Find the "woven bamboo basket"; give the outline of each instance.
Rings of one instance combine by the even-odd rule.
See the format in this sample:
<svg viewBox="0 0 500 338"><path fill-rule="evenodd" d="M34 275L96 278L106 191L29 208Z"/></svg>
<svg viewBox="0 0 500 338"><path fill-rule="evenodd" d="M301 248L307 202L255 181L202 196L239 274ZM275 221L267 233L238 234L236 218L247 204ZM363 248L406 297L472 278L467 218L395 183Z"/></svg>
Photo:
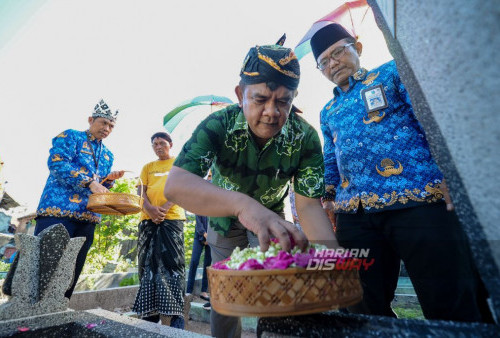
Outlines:
<svg viewBox="0 0 500 338"><path fill-rule="evenodd" d="M207 267L211 297L211 307L221 314L231 316L251 316L268 317L298 315L321 312L355 304L361 301L363 293L357 270L307 270L303 268L292 268L281 270L220 270Z"/></svg>
<svg viewBox="0 0 500 338"><path fill-rule="evenodd" d="M140 196L134 194L122 193L115 193L109 192L107 193L95 193L90 195L88 200L87 209L98 214L113 215L124 215L135 214L141 211L143 200Z"/></svg>
<svg viewBox="0 0 500 338"><path fill-rule="evenodd" d="M121 216L139 213L142 209L143 201L143 182L139 176L139 180L141 188L141 192L140 196L135 194L123 193L115 193L111 192L103 193L95 193L90 195L87 205L88 210L99 214L112 215L119 215ZM133 171L124 170L124 172L134 174ZM104 180L100 182L101 184L108 180L108 175Z"/></svg>

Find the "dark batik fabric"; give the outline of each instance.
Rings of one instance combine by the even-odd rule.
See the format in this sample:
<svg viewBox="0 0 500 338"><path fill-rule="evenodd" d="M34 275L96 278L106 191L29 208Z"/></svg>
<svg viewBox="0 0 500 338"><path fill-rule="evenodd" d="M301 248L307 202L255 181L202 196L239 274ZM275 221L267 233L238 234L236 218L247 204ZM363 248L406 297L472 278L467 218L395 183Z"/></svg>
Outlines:
<svg viewBox="0 0 500 338"><path fill-rule="evenodd" d="M184 220L166 220L158 225L149 220L144 220L139 223L138 254L138 266L140 285L133 308L141 318L156 314L168 316L176 315L183 316L184 312L185 270L183 227Z"/></svg>
<svg viewBox="0 0 500 338"><path fill-rule="evenodd" d="M369 72L360 72L349 78L349 89L344 93L338 86L334 90L334 98L321 110L321 127L324 138L325 176L326 195L328 199L335 200L336 212L345 213L356 213L360 203L366 213L375 212L382 210L397 209L441 201L444 196L439 188L443 176L431 155L424 131L413 112L409 96L398 74L395 62L391 61ZM362 94L373 90L384 93L388 106L375 111L369 111ZM382 96L367 96L371 100L383 100ZM378 102L368 102L373 105Z"/></svg>
<svg viewBox="0 0 500 338"><path fill-rule="evenodd" d="M212 183L224 189L243 193L255 199L274 212L282 212L284 205L284 199L287 195L290 179L294 176L294 189L296 193L312 198L320 198L324 191L323 177L324 173L323 158L319 138L315 129L295 113L291 113L281 132L269 140L262 149L258 147L250 133L247 121L240 107L233 105L212 114L199 125L188 142L184 145L174 164L203 178L212 166L213 175ZM235 219L224 217L209 217L209 226L222 235L227 234Z"/></svg>

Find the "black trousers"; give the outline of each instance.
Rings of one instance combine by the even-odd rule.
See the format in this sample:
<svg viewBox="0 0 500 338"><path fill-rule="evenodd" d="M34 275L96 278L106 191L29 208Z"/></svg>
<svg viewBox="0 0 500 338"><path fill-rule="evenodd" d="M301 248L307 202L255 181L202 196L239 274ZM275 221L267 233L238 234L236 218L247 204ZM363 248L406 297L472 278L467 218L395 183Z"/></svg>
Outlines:
<svg viewBox="0 0 500 338"><path fill-rule="evenodd" d="M374 258L375 262L367 270L361 269L360 276L364 293L362 302L350 308L351 312L396 317L391 307L399 275L400 259L404 262L426 319L434 319L464 321L490 321L492 317L486 302L487 295L473 262L468 242L455 213L446 211L445 202L424 205L410 208L369 213L360 208L356 214L337 214L337 236L339 244L347 248L369 248L369 258Z"/></svg>

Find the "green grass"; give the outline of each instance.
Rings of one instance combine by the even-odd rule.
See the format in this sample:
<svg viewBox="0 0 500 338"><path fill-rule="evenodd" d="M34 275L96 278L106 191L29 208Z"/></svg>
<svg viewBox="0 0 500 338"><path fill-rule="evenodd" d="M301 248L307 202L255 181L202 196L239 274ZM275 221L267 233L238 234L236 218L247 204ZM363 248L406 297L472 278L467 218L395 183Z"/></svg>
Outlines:
<svg viewBox="0 0 500 338"><path fill-rule="evenodd" d="M392 309L395 311L394 312L398 315L398 318L405 319L425 319L422 312L420 308L409 308L396 307Z"/></svg>
<svg viewBox="0 0 500 338"><path fill-rule="evenodd" d="M138 274L135 274L131 276L133 277L125 278L120 281L119 285L120 287L127 286L135 285L139 285L139 279Z"/></svg>

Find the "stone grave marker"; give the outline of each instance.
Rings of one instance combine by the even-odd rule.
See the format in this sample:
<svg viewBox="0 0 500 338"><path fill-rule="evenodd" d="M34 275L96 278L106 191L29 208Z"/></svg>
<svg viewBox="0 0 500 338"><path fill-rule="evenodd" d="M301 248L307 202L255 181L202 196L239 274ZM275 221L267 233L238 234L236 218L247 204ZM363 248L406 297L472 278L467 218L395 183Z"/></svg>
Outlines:
<svg viewBox="0 0 500 338"><path fill-rule="evenodd" d="M19 253L8 274L3 286L3 292L11 298L5 303L0 305L0 320L5 320L63 311L67 310L69 300L63 296L70 286L73 278L76 257L86 238L80 237L70 239L69 235L62 224L56 224L44 230L37 236L25 234L19 234L15 236L16 245L19 249Z"/></svg>

